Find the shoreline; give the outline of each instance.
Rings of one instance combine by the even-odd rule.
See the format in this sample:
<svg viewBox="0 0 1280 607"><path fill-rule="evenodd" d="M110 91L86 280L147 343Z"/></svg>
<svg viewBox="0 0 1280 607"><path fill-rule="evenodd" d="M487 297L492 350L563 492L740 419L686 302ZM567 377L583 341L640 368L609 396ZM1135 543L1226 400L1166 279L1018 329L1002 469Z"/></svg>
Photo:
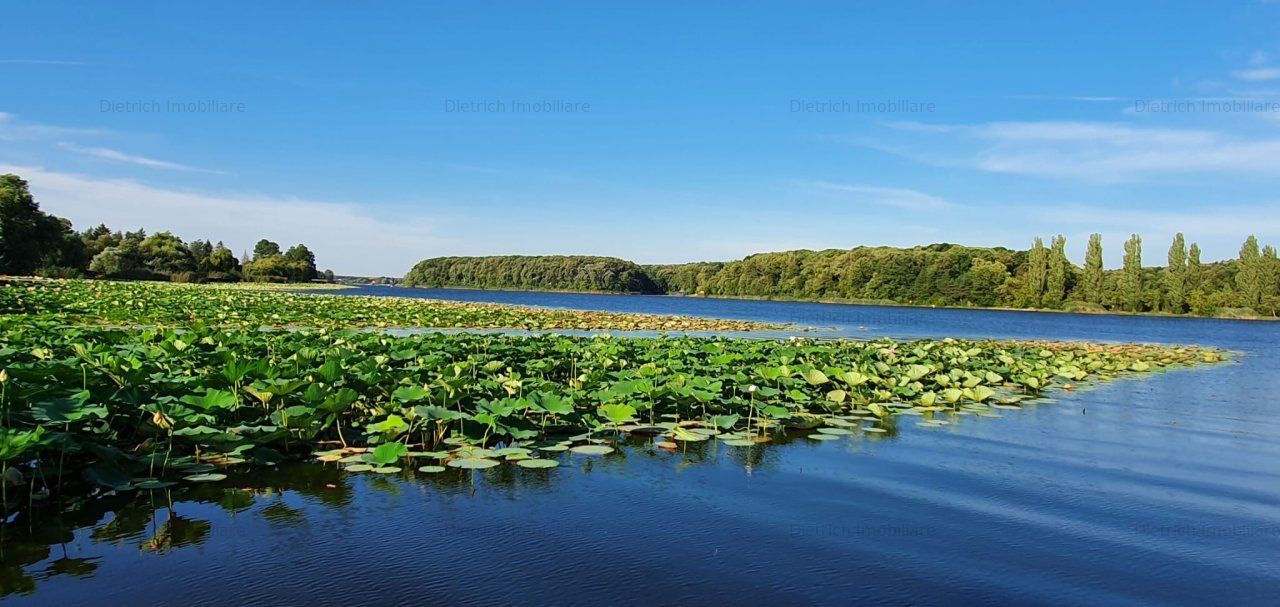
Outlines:
<svg viewBox="0 0 1280 607"><path fill-rule="evenodd" d="M1148 317L1158 318L1271 322L1280 321L1280 317L1254 316L1205 316L1189 314L1174 314L1162 312L1130 312L1115 310L1067 310L1043 308L1020 308L1004 306L967 306L916 304L887 301L868 301L833 299L816 299L779 296L721 295L701 295L657 293L559 290L553 289L496 288L405 285L361 285L366 286L387 286L408 288L464 291L534 293L660 297L780 302L785 303L808 303L868 307L892 307L955 310L980 310L1056 314L1074 314L1095 316Z"/></svg>

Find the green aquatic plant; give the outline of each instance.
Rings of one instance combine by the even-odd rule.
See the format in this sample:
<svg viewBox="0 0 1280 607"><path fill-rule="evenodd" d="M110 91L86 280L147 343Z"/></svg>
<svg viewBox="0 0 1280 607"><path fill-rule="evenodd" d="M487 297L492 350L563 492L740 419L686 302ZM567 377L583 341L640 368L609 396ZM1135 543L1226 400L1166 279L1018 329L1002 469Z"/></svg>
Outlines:
<svg viewBox="0 0 1280 607"><path fill-rule="evenodd" d="M12 502L8 487L25 485L28 501L38 488L56 493L77 486L117 491L159 488L182 482L217 482L237 467L271 467L291 458L312 457L352 472L396 473L405 469L434 474L451 467L475 471L507 464L529 469L552 468L555 454L609 455L626 435L647 437L662 448L717 440L737 449L799 433L823 440L854 435L892 435L897 417L917 417L926 428L968 415L991 417L1058 388L1222 360L1226 354L1209 348L1120 344L939 340L893 341L754 340L684 337L629 338L425 333L405 336L346 329L245 330L246 324L217 321L219 299L257 321L276 313L282 326L300 318L330 322L369 317L336 315L348 304L263 290L261 300L238 302L241 291L219 288L135 287L71 281L52 294L0 286L0 411L0 439L6 507ZM77 326L111 319L146 327ZM185 316L181 327L161 326Z"/></svg>
<svg viewBox="0 0 1280 607"><path fill-rule="evenodd" d="M704 318L521 307L501 304L328 294L323 292L295 292L249 284L190 284L88 280L15 279L0 278L0 314L40 314L75 323L123 326L184 326L192 323L233 327L423 328L629 330L672 331L747 331L783 328L769 323ZM237 371L254 363L232 363L230 370Z"/></svg>

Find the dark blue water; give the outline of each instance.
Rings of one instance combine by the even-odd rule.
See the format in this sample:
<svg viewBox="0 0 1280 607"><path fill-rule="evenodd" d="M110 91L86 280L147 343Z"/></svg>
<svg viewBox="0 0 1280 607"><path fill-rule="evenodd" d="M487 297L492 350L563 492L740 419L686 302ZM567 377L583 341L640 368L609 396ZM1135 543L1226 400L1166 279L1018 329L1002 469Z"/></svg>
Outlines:
<svg viewBox="0 0 1280 607"><path fill-rule="evenodd" d="M819 444L801 439L744 450L703 442L679 453L665 453L639 442L603 459L566 454L557 470L537 471L504 466L486 472L370 477L307 464L180 492L114 498L4 538L0 584L14 604L330 605L389 604L957 604L1276 604L1280 583L1280 323L824 305L705 299L370 288L366 292L594 309L701 315L828 326L841 335L1000 337L1201 343L1241 352L1233 363L1114 382L991 419L968 417L951 426L929 429L902 422L892 436L859 436Z"/></svg>

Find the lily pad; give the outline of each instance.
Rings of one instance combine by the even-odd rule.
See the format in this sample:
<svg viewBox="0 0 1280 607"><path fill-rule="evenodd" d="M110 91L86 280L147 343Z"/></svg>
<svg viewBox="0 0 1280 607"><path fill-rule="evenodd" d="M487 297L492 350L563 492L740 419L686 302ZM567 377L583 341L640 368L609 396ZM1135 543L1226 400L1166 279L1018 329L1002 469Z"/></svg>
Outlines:
<svg viewBox="0 0 1280 607"><path fill-rule="evenodd" d="M471 457L469 458L462 458L453 460L448 463L448 466L463 469L485 469L494 467L499 465L499 461L483 458Z"/></svg>
<svg viewBox="0 0 1280 607"><path fill-rule="evenodd" d="M219 473L204 473L200 474L196 474L183 477L185 480L193 482L211 482L220 481L226 479L227 475Z"/></svg>
<svg viewBox="0 0 1280 607"><path fill-rule="evenodd" d="M516 462L517 465L524 468L538 469L553 468L559 465L559 461L548 459L535 459L523 459Z"/></svg>
<svg viewBox="0 0 1280 607"><path fill-rule="evenodd" d="M604 455L614 452L613 448L601 445L592 445L581 445L573 447L570 450L575 453L586 455Z"/></svg>
<svg viewBox="0 0 1280 607"><path fill-rule="evenodd" d="M497 451L493 450L476 447L464 447L456 451L454 455L460 458L477 458L486 459L496 457L500 455Z"/></svg>
<svg viewBox="0 0 1280 607"><path fill-rule="evenodd" d="M505 448L499 449L493 451L493 455L506 457L515 456L526 456L532 453L530 449L518 447L509 447Z"/></svg>

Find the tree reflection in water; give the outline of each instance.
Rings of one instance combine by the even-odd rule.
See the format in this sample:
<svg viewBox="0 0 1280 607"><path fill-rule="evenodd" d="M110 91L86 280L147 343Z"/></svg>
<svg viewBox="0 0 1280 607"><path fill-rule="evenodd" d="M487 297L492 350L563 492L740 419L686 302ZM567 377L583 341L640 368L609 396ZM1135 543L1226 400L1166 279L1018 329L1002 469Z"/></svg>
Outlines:
<svg viewBox="0 0 1280 607"><path fill-rule="evenodd" d="M682 443L674 452L657 448L650 439L635 437L622 441L626 446L605 457L564 455L560 469L534 470L508 465L482 471L453 469L431 475L410 469L394 475L350 474L331 464L289 463L274 468L232 473L226 481L176 486L160 490L109 493L80 499L57 508L49 505L18 513L0 528L0 596L34 593L41 582L58 577L88 577L94 575L105 555L71 555L87 545L109 547L135 546L144 553L161 555L208 543L216 523L193 514L202 505L219 507L230 516L259 516L270 528L281 529L305 524L309 513L325 510L340 511L351 507L358 486L389 497L408 493L470 495L482 484L485 490L511 498L550 490L553 483L567 472L586 474L599 471L622 475L631 457L651 458L675 468L727 462L748 472L770 464L767 453L774 447L806 439L779 434L774 442L750 448L728 448L714 441ZM302 497L302 507L285 503L286 494Z"/></svg>

